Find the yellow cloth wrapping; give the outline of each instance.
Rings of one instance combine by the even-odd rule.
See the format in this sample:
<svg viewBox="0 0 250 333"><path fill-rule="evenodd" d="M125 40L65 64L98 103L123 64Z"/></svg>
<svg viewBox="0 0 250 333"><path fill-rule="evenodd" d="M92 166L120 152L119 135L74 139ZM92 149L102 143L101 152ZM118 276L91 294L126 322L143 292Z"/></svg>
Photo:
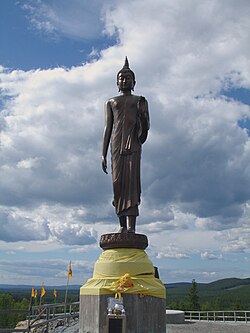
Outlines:
<svg viewBox="0 0 250 333"><path fill-rule="evenodd" d="M134 286L125 291L125 293L132 294L139 294L152 296L160 298L166 298L166 289L162 282L154 276L154 268L145 251L137 249L130 249L120 248L118 249L114 249L106 250L102 253L97 261L96 261L94 269L93 277L90 279L81 287L80 292L81 295L98 295L115 293L116 289L113 283L117 281L122 276L127 273L131 276Z"/></svg>

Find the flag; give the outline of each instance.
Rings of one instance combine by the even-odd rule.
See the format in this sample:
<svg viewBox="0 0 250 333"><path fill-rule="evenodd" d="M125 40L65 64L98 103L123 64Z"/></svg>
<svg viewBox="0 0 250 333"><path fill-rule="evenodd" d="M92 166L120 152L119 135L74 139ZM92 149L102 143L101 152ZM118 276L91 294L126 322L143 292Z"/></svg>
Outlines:
<svg viewBox="0 0 250 333"><path fill-rule="evenodd" d="M32 298L35 298L36 296L35 290L36 289L32 288L31 295Z"/></svg>
<svg viewBox="0 0 250 333"><path fill-rule="evenodd" d="M44 283L42 284L41 295L40 296L41 298L45 295L46 291L44 287Z"/></svg>
<svg viewBox="0 0 250 333"><path fill-rule="evenodd" d="M34 294L34 298L37 298L37 290L35 290Z"/></svg>
<svg viewBox="0 0 250 333"><path fill-rule="evenodd" d="M57 296L57 292L55 288L53 294L56 299Z"/></svg>
<svg viewBox="0 0 250 333"><path fill-rule="evenodd" d="M68 278L72 278L72 270L71 261L70 261L68 269Z"/></svg>

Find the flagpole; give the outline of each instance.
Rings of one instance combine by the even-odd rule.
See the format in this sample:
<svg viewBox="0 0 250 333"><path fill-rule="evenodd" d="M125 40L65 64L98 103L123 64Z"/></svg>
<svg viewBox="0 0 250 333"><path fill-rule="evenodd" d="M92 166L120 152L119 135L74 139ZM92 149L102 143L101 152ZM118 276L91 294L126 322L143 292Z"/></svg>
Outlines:
<svg viewBox="0 0 250 333"><path fill-rule="evenodd" d="M68 276L67 281L65 295L65 306L67 301L68 288L69 282L69 278Z"/></svg>
<svg viewBox="0 0 250 333"><path fill-rule="evenodd" d="M67 306L67 296L68 292L69 278L69 272L68 274L66 287L65 296L64 310L65 322L66 324L66 320Z"/></svg>
<svg viewBox="0 0 250 333"><path fill-rule="evenodd" d="M65 305L66 307L67 297L68 291L69 279L72 278L72 269L71 262L70 260L68 268L67 281L66 289L65 294Z"/></svg>
<svg viewBox="0 0 250 333"><path fill-rule="evenodd" d="M32 301L34 293L34 288L32 288L30 299L29 310L31 310L32 305Z"/></svg>

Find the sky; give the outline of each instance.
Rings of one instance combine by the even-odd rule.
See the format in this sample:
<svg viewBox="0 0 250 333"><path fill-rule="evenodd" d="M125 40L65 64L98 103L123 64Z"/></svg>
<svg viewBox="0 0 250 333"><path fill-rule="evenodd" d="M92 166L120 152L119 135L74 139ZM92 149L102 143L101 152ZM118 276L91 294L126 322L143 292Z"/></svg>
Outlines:
<svg viewBox="0 0 250 333"><path fill-rule="evenodd" d="M228 277L250 278L250 92L250 8L248 0L161 0L93 1L77 0L0 0L0 234L0 284L65 285L67 278L67 266L71 259L73 272L72 284L84 284L92 275L94 264L102 251L99 246L100 235L118 231L118 220L111 203L113 194L110 171L110 154L108 165L109 174L105 175L101 168L102 139L104 124L104 104L107 99L118 94L116 75L123 65L126 55L136 76L135 94L145 96L149 104L151 126L148 138L143 147L141 168L142 178L142 199L136 232L146 234L149 240L149 246L146 251L153 264L158 267L161 279L165 283L186 281L209 282Z"/></svg>

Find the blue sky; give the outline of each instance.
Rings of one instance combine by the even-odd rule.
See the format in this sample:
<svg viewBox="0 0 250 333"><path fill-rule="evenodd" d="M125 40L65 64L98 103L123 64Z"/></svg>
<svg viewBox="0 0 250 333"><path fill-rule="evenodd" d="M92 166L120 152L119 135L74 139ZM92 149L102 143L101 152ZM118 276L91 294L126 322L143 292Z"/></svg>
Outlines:
<svg viewBox="0 0 250 333"><path fill-rule="evenodd" d="M148 139L143 148L142 169L142 201L137 231L147 234L150 243L147 253L158 268L163 282L191 281L194 277L198 282L207 282L227 277L249 278L250 248L250 139L250 73L249 20L250 10L248 1L203 1L139 0L122 2L113 0L106 1L26 0L21 1L1 0L0 5L0 87L0 231L0 283L23 284L65 284L68 262L72 260L74 284L82 284L91 276L94 263L101 251L98 245L101 234L116 231L119 226L112 205L112 192L110 175L103 174L100 163L102 137L104 122L103 106L106 99L117 94L116 75L127 55L136 76L135 94L144 95L149 102L151 127Z"/></svg>
<svg viewBox="0 0 250 333"><path fill-rule="evenodd" d="M91 58L91 52L94 50L100 50L107 47L115 42L114 38L110 37L103 38L101 33L102 29L102 22L98 24L97 34L89 36L87 33L84 37L64 34L55 26L52 32L48 32L49 36L45 33L42 28L37 28L32 19L35 15L40 15L39 19L43 22L44 19L42 14L38 14L39 10L42 12L41 8L43 3L50 5L60 6L60 1L50 1L38 2L27 1L3 0L0 5L1 11L1 62L2 66L14 69L19 69L28 70L38 68L47 68L65 66L65 67L78 66ZM61 1L63 7L65 1Z"/></svg>

